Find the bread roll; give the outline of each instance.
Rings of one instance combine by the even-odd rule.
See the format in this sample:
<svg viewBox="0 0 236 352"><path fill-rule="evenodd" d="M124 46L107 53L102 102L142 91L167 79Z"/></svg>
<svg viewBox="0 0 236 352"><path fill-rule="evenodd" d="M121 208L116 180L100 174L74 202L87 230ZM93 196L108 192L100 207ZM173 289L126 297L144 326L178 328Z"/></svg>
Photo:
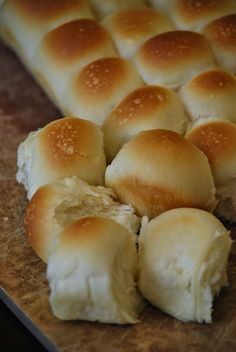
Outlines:
<svg viewBox="0 0 236 352"><path fill-rule="evenodd" d="M135 68L129 61L118 57L110 57L97 60L89 64L78 74L74 76L69 90L68 91L68 97L66 113L69 115L80 116L101 125L112 109L124 96L134 89L143 85L143 82Z"/></svg>
<svg viewBox="0 0 236 352"><path fill-rule="evenodd" d="M105 184L114 190L121 202L132 205L136 210L139 215L145 215L152 218L169 209L183 207L194 207L212 211L216 205L215 196L215 188L212 174L206 156L192 143L175 132L165 130L157 129L140 133L122 147L110 165L107 167L105 175Z"/></svg>
<svg viewBox="0 0 236 352"><path fill-rule="evenodd" d="M68 93L68 87L71 81L73 75L77 74L85 65L97 59L108 56L115 56L116 54L111 38L106 30L94 20L90 19L80 19L62 25L47 34L43 39L39 48L37 62L37 75L50 92L54 95L56 100L63 111L65 102L64 98Z"/></svg>
<svg viewBox="0 0 236 352"><path fill-rule="evenodd" d="M139 258L140 264L139 283L139 287L144 297L157 307L180 320L211 323L212 319L212 302L214 297L219 294L220 289L227 285L227 273L226 269L228 256L232 242L228 232L221 222L210 213L197 209L183 208L181 209L174 209L166 212L154 219L143 228L139 237Z"/></svg>
<svg viewBox="0 0 236 352"><path fill-rule="evenodd" d="M43 36L51 30L62 24L76 19L85 18L91 18L93 17L86 0L62 0L58 1L52 0L6 0L2 9L1 24L1 35L4 40L16 50L25 63L33 67L36 54L36 50Z"/></svg>
<svg viewBox="0 0 236 352"><path fill-rule="evenodd" d="M223 120L205 119L206 120L201 120L192 127L188 132L186 136L191 141L201 150L205 153L209 161L213 175L216 187L216 196L218 200L218 203L215 211L218 216L231 221L236 221L236 125L228 121Z"/></svg>
<svg viewBox="0 0 236 352"><path fill-rule="evenodd" d="M208 38L216 60L219 65L224 68L229 70L235 74L236 74L236 59L235 61L236 53L236 14L232 14L221 18L214 21L209 24L203 31L207 38Z"/></svg>
<svg viewBox="0 0 236 352"><path fill-rule="evenodd" d="M135 90L129 94L118 104L115 107L105 121L103 128L104 134L105 150L109 162L111 162L121 147L136 134L141 131L160 128L174 131L182 134L188 121L180 100L177 94L171 89L159 86L145 86Z"/></svg>
<svg viewBox="0 0 236 352"><path fill-rule="evenodd" d="M208 42L204 36L200 34L188 31L171 31L154 36L143 44L140 48L135 58L135 63L142 77L147 84L157 84L166 86L172 88L177 88L195 74L214 66L214 63L212 55Z"/></svg>
<svg viewBox="0 0 236 352"><path fill-rule="evenodd" d="M236 77L227 71L217 68L215 68L201 73L195 76L181 87L179 93L186 110L191 120L196 120L200 118L213 117L217 117L230 120L236 122Z"/></svg>
<svg viewBox="0 0 236 352"><path fill-rule="evenodd" d="M140 308L141 298L136 289L137 265L137 253L135 243L135 237L130 234L124 227L110 219L98 217L86 217L75 222L70 225L61 233L59 241L49 259L47 270L47 276L51 290L50 297L50 302L54 315L60 319L67 320L81 319L83 320L122 324L129 323L138 323L137 319Z"/></svg>
<svg viewBox="0 0 236 352"><path fill-rule="evenodd" d="M201 31L207 24L216 19L229 14L236 12L236 2L233 0L194 0L176 0L171 10L170 15L177 28L181 29L197 31Z"/></svg>
<svg viewBox="0 0 236 352"><path fill-rule="evenodd" d="M134 56L140 46L148 39L155 35L165 32L170 31L174 29L173 25L167 16L156 10L148 8L141 8L137 9L133 9L115 13L105 18L102 23L110 32L115 44L118 51L121 56L126 58L130 58Z"/></svg>
<svg viewBox="0 0 236 352"><path fill-rule="evenodd" d="M115 195L112 190L101 186L92 186L74 176L48 184L39 188L32 198L27 207L25 218L25 228L29 242L34 250L40 258L47 262L49 254L53 248L57 233L73 222L84 216L101 216L110 218L121 224L131 233L137 233L140 225L140 219L134 214L134 210L130 206L118 203Z"/></svg>
<svg viewBox="0 0 236 352"><path fill-rule="evenodd" d="M142 0L93 0L89 0L89 2L94 12L98 18L99 19L100 19L112 13L117 11L121 11L129 8L133 8L137 7L144 6L144 1Z"/></svg>
<svg viewBox="0 0 236 352"><path fill-rule="evenodd" d="M95 184L103 184L104 176L106 165L103 143L103 136L101 131L94 123L77 118L63 118L50 123L40 130L30 133L26 139L20 145L18 149L17 158L18 171L17 172L17 181L23 184L27 192L27 196L29 200L39 187L50 182L55 181L68 176L77 176L88 183Z"/></svg>

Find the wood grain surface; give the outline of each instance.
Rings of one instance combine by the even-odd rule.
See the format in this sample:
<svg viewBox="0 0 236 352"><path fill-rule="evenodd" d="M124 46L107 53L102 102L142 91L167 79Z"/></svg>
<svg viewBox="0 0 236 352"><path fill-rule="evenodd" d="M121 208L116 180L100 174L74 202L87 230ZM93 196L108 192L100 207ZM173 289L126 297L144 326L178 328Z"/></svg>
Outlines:
<svg viewBox="0 0 236 352"><path fill-rule="evenodd" d="M213 325L201 324L182 323L161 312L148 304L141 315L141 323L134 326L120 326L83 322L61 322L52 315L48 301L48 288L45 276L45 265L32 251L25 238L23 222L26 200L24 189L15 182L16 165L16 152L20 141L24 139L30 131L42 126L60 115L31 77L25 70L12 52L0 43L0 209L0 285L5 291L11 302L16 305L19 309L32 324L38 327L39 332L57 346L58 350L66 352L81 351L107 351L142 352L146 351L155 352L186 351L236 352L236 247L233 243L228 269L230 286L224 289L214 303ZM232 239L236 234L232 229Z"/></svg>

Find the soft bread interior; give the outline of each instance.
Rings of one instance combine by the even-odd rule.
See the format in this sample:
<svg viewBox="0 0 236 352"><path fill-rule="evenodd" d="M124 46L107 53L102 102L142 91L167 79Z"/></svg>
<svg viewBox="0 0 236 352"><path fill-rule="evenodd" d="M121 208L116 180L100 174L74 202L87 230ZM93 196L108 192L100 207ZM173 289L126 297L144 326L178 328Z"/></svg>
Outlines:
<svg viewBox="0 0 236 352"><path fill-rule="evenodd" d="M134 213L133 208L127 205L118 203L115 195L112 190L101 186L92 186L81 180L75 177L67 178L63 181L66 188L71 186L73 190L68 200L65 188L64 198L62 198L55 207L54 220L63 228L74 221L85 216L93 216L97 215L110 218L123 225L130 233L137 233L140 225L140 220Z"/></svg>
<svg viewBox="0 0 236 352"><path fill-rule="evenodd" d="M136 288L135 280L137 276L137 253L135 245L135 237L130 235L123 227L109 219L110 226L109 231L114 231L109 233L102 232L99 223L91 236L85 229L84 235L90 237L88 240L80 238L77 244L75 242L72 250L68 240L60 246L60 240L49 258L47 274L51 291L50 300L51 305L54 315L60 319L67 320L81 319L91 321L98 321L106 323L117 323L121 324L138 322L137 316L141 307L141 297ZM97 218L87 217L83 221L96 221ZM108 219L100 218L99 222L108 221ZM68 260L62 260L63 257ZM87 225L82 224L82 227ZM73 227L75 223L71 225Z"/></svg>
<svg viewBox="0 0 236 352"><path fill-rule="evenodd" d="M133 208L127 205L121 204L117 201L114 193L109 189L102 186L92 186L74 176L41 187L34 195L27 208L25 220L25 226L29 241L36 253L46 262L49 254L57 241L57 234L74 221L86 216L101 216L106 218L110 218L121 224L131 233L137 233L140 226L140 218L135 215Z"/></svg>
<svg viewBox="0 0 236 352"><path fill-rule="evenodd" d="M140 263L139 286L141 291L145 298L165 312L183 321L191 321L211 323L212 320L213 302L214 297L218 294L221 288L227 285L227 274L226 269L229 251L231 246L231 240L226 230L214 216L208 213L195 209L175 209L159 216L148 224L142 225L141 234L139 238L139 253ZM200 213L200 223L204 230L193 230L193 225L187 226L191 219L187 214L194 212ZM180 221L175 214L180 213L182 220L182 224L175 226ZM162 223L156 227L155 221L157 225L159 217L165 217ZM210 224L205 223L208 217ZM167 220L171 225L170 227L166 222ZM187 215L182 216L180 212ZM185 221L187 225L183 225Z"/></svg>

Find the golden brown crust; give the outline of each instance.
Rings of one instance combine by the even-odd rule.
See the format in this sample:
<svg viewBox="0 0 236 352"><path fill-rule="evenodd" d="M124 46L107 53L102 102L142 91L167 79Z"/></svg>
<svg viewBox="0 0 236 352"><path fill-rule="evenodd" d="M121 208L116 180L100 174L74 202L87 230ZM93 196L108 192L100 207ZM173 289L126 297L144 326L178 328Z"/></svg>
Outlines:
<svg viewBox="0 0 236 352"><path fill-rule="evenodd" d="M213 69L202 73L193 78L192 82L189 86L189 88L193 89L193 94L195 89L196 91L197 89L197 94L208 95L210 94L208 93L219 93L222 91L224 92L225 90L236 89L236 80L234 76L228 72L217 68L218 69Z"/></svg>
<svg viewBox="0 0 236 352"><path fill-rule="evenodd" d="M133 120L135 123L139 120L143 120L148 119L151 113L156 112L156 117L158 120L158 110L162 109L162 107L166 105L170 99L170 95L167 89L163 87L150 85L139 88L129 94L114 108L109 117L109 120L116 120L119 125L122 125L130 122Z"/></svg>
<svg viewBox="0 0 236 352"><path fill-rule="evenodd" d="M33 26L41 25L46 22L48 23L56 18L61 15L66 16L68 12L74 11L78 12L86 6L86 2L83 0L61 0L57 1L53 0L33 0L35 1L29 0L7 0L7 6L14 8L19 14L23 20L29 23Z"/></svg>
<svg viewBox="0 0 236 352"><path fill-rule="evenodd" d="M161 31L161 27L165 28L168 24L170 27L171 23L170 20L160 12L156 10L148 8L143 8L141 9L133 9L125 11L120 12L112 16L113 26L113 31L117 31L120 36L124 36L125 38L129 37L132 41L137 37L144 35L156 30L158 22L160 27L160 33Z"/></svg>
<svg viewBox="0 0 236 352"><path fill-rule="evenodd" d="M94 217L87 216L76 221L72 223L72 224L65 228L60 238L60 247L63 248L64 246L74 248L75 245L77 249L81 245L83 246L87 241L88 245L91 241L98 240L104 230L101 229L105 227L108 221L110 224L110 220L106 220L103 218L92 216ZM99 231L96 230L99 228Z"/></svg>
<svg viewBox="0 0 236 352"><path fill-rule="evenodd" d="M209 47L206 39L201 34L190 31L171 31L155 36L144 43L139 52L139 55L142 60L155 68L155 66L166 69L169 67L173 66L177 67L179 63L182 65L192 59L196 60L198 56L199 57L203 56L209 52Z"/></svg>
<svg viewBox="0 0 236 352"><path fill-rule="evenodd" d="M58 65L67 66L74 63L77 59L84 56L91 51L95 52L100 49L101 45L107 43L112 46L111 40L109 35L105 29L95 21L91 19L81 19L69 22L62 25L50 32L46 35L42 43L43 50L48 54L52 61L54 60Z"/></svg>
<svg viewBox="0 0 236 352"><path fill-rule="evenodd" d="M145 215L152 218L168 210L181 207L189 207L200 208L208 211L212 211L212 206L199 199L192 199L188 194L184 194L183 189L182 191L163 186L163 185L158 186L154 184L146 183L136 177L126 179L119 184L119 193L121 200L125 194L133 193L135 200L135 209L138 215ZM147 204L149 204L148 211L147 210ZM133 196L131 201L134 202ZM127 199L127 200L129 204L129 200Z"/></svg>
<svg viewBox="0 0 236 352"><path fill-rule="evenodd" d="M188 0L179 0L177 1L176 10L178 15L185 21L189 21L197 19L201 19L204 16L208 16L209 14L216 13L214 12L219 13L219 17L220 15L220 11L225 9L227 6L231 6L232 5L232 1L222 0Z"/></svg>
<svg viewBox="0 0 236 352"><path fill-rule="evenodd" d="M121 58L117 57L106 58L97 60L86 66L79 74L75 80L74 84L75 94L79 97L83 96L83 99L88 100L90 103L97 100L100 101L105 97L113 94L122 83L125 77L126 80L128 76L128 71L129 67L128 62Z"/></svg>
<svg viewBox="0 0 236 352"><path fill-rule="evenodd" d="M236 52L236 14L231 14L233 15L226 16L216 20L211 23L206 27L204 31L207 37L222 48L228 48Z"/></svg>
<svg viewBox="0 0 236 352"><path fill-rule="evenodd" d="M200 150L204 152L208 159L210 164L213 168L235 155L236 149L236 128L234 124L230 122L226 121L210 121L195 127L193 130L188 133L187 138L195 144Z"/></svg>
<svg viewBox="0 0 236 352"><path fill-rule="evenodd" d="M63 119L54 121L43 128L40 133L39 146L41 154L42 154L47 162L50 169L56 168L57 171L65 169L69 172L70 169L74 169L76 164L83 162L95 153L94 148L91 142L97 139L98 128L92 123L88 121L75 118L65 118Z"/></svg>
<svg viewBox="0 0 236 352"><path fill-rule="evenodd" d="M30 244L37 254L44 260L46 260L45 255L51 239L47 238L48 234L49 233L45 233L46 228L45 223L47 218L47 214L45 214L45 210L48 211L48 200L50 203L50 200L52 193L49 187L46 186L39 189L37 193L33 196L26 209L24 223L28 240ZM42 219L45 221L42 223Z"/></svg>
<svg viewBox="0 0 236 352"><path fill-rule="evenodd" d="M142 132L125 144L106 171L105 178L106 185L112 188L122 202L130 204L143 216L153 217L168 209L185 206L196 207L212 211L215 206L215 200L214 193L215 189L213 179L207 159L204 155L194 144L172 131L157 129Z"/></svg>

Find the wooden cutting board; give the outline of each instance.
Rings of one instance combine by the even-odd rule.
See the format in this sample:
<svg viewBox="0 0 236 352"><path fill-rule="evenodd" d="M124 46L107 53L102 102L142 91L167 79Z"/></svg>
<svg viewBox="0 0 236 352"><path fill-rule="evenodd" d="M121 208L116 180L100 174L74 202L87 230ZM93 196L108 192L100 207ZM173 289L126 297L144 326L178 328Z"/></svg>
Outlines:
<svg viewBox="0 0 236 352"><path fill-rule="evenodd" d="M230 286L224 289L214 303L213 324L195 324L179 322L147 304L141 316L141 323L134 326L120 326L83 322L61 322L52 315L48 301L48 288L45 276L46 266L32 251L25 238L23 223L25 207L27 203L24 189L15 182L16 164L16 152L20 141L24 139L30 131L42 126L61 115L49 101L39 87L25 70L12 52L0 43L0 225L0 296L41 342L51 351L89 351L94 352L101 351L147 352L193 351L236 352L236 244L232 248L228 270ZM232 230L232 237L236 237L236 231Z"/></svg>

